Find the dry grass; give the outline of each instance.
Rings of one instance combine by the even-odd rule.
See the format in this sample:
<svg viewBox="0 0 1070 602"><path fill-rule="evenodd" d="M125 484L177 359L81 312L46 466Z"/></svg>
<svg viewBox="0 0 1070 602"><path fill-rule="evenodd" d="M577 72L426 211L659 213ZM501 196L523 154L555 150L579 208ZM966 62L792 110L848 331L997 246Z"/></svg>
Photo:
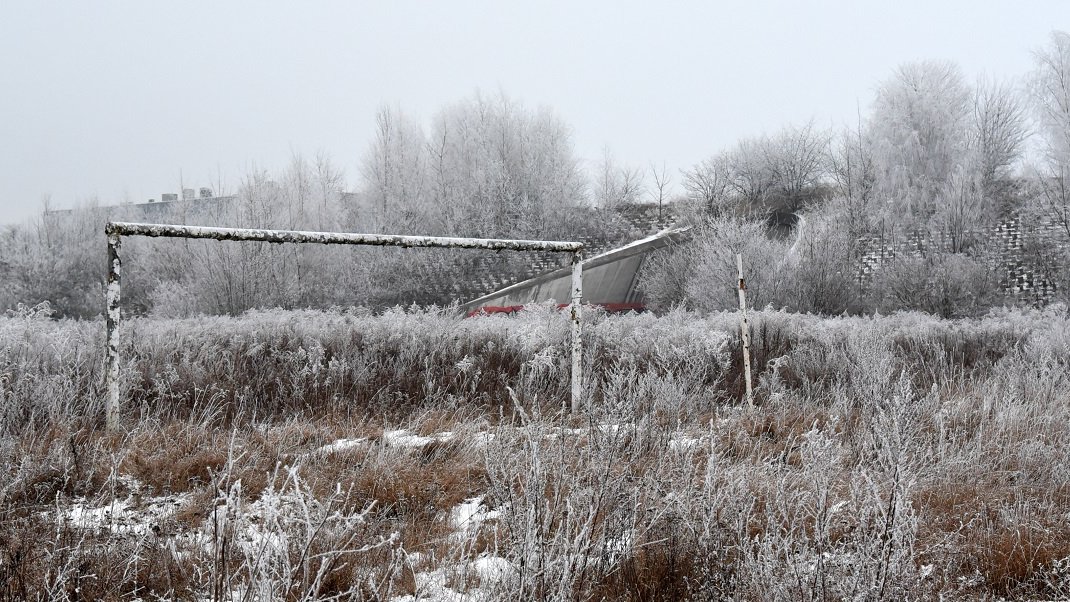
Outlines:
<svg viewBox="0 0 1070 602"><path fill-rule="evenodd" d="M126 342L123 432L109 435L99 428L99 335L87 323L0 318L0 392L5 402L0 429L0 599L345 599L440 598L447 590L503 599L604 600L1046 599L1070 596L1070 386L1070 324L1064 311L1012 312L982 320L949 322L918 315L830 319L765 312L755 315L759 406L739 404L740 372L733 355L734 315L588 316L591 411L577 417L560 413L568 392L567 324L550 308L536 308L515 316L460 320L440 312L393 312L380 317L340 312L271 312L228 318L133 323Z"/></svg>

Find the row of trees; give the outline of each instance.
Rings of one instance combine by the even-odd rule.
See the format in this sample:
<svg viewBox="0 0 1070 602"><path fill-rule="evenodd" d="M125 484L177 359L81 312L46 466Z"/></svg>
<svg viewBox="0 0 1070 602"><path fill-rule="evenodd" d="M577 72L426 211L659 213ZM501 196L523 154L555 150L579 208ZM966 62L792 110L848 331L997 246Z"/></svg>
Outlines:
<svg viewBox="0 0 1070 602"><path fill-rule="evenodd" d="M950 315L974 312L998 300L999 283L1004 281L987 233L1002 216L1019 215L1027 225L1055 225L1070 244L1070 35L1058 31L1035 56L1035 70L1022 82L967 81L955 65L939 62L906 63L880 85L868 113L842 132L824 129L811 122L740 141L679 174L683 198L673 199L673 174L653 163L645 169L619 164L607 149L598 163L586 170L574 154L569 126L549 108L529 109L504 95L475 95L443 108L424 125L392 107L376 115L376 134L360 161L358 191L349 194L342 171L323 156L309 160L298 156L280 173L249 173L231 199L210 205L199 203L154 218L161 221L273 228L443 234L460 236L582 239L611 243L636 235L616 213L621 206L648 200L669 207L696 226L696 244L650 263L643 280L648 297L661 305L684 304L709 310L734 304L734 254L741 251L749 261L753 301L824 313L917 307ZM127 243L128 300L132 308L166 314L237 312L260 305L294 307L346 304L442 303L469 294L459 285L495 272L519 272L531 257L518 255L289 246L134 239ZM0 295L3 307L49 300L62 315L98 315L103 278L102 225L107 218L144 219L144 208L89 208L7 229L0 238L0 276L10 284ZM925 252L898 258L864 281L857 278L861 259L882 244L890 247L910 237ZM763 221L773 211L803 215L805 224L791 241L769 239ZM1070 260L1058 246L1035 244L1025 251L1063 283ZM955 286L933 280L936 273L960 280ZM945 291L930 300L915 291Z"/></svg>
<svg viewBox="0 0 1070 602"><path fill-rule="evenodd" d="M869 117L855 127L836 133L816 127L813 122L785 128L775 134L749 138L685 171L683 183L688 197L714 215L741 215L773 209L796 212L832 196L848 200L859 214L886 228L944 228L955 232L1007 209L1014 199L1008 187L1014 168L1021 159L1029 131L1026 104L1012 84L983 80L969 87L957 67L951 63L923 62L903 65L879 88Z"/></svg>
<svg viewBox="0 0 1070 602"><path fill-rule="evenodd" d="M584 197L586 182L573 150L568 126L548 108L530 111L503 95L491 99L478 95L445 108L434 119L429 133L396 109L383 109L376 117L376 137L361 164L365 193L381 224L440 234L491 237L512 235L549 236L560 233L566 226L562 211Z"/></svg>
<svg viewBox="0 0 1070 602"><path fill-rule="evenodd" d="M47 212L34 222L6 229L0 239L0 276L8 285L0 294L0 302L6 309L48 301L61 316L91 317L101 313L105 270L103 227L108 220L146 221L291 229L339 229L352 220L344 203L342 173L325 156L309 161L297 155L283 172L273 177L260 170L245 177L236 194L211 201L164 205L105 207L93 204L68 212ZM164 314L205 313L234 313L260 305L296 307L354 300L342 294L355 274L341 263L329 272L318 266L332 261L324 248L179 240L130 238L124 241L124 306L135 311L154 309Z"/></svg>
<svg viewBox="0 0 1070 602"><path fill-rule="evenodd" d="M801 127L787 127L775 135L743 139L734 148L719 153L683 173L683 184L687 198L699 205L709 214L715 216L728 213L737 215L764 211L771 208L797 212L821 196L826 174L826 153L830 138L829 134L810 122Z"/></svg>
<svg viewBox="0 0 1070 602"><path fill-rule="evenodd" d="M9 309L48 300L60 315L89 317L100 313L104 272L103 225L109 219L287 229L361 231L483 237L512 237L620 242L635 234L612 210L617 204L634 202L641 182L628 180L633 172L605 163L610 187L625 179L629 192L598 207L589 206L588 177L574 154L569 127L549 109L530 110L504 95L489 98L479 94L444 108L433 119L428 131L397 109L385 108L376 116L376 135L360 162L361 182L356 192L348 192L342 171L323 155L310 160L298 155L280 172L255 171L245 176L234 194L221 200L151 206L84 207L73 212L47 212L39 221L7 229L0 238L0 276L13 285L0 293L0 305ZM340 305L388 306L400 303L447 303L473 295L476 289L462 286L490 273L518 273L533 259L529 254L466 251L351 248L133 238L124 243L124 306L168 316L196 313L237 313L256 306L298 307Z"/></svg>
<svg viewBox="0 0 1070 602"><path fill-rule="evenodd" d="M1061 235L1027 238L1023 259L1042 272L1039 277L1070 284L1070 220L1070 34L1055 32L1049 44L1035 54L1035 68L1022 82L998 82L983 78L971 86L952 63L928 61L903 65L879 86L869 112L852 127L834 133L809 123L742 141L683 172L683 183L688 200L703 211L697 221L697 244L654 263L644 278L647 295L664 305L681 303L698 307L727 307L734 303L734 253L741 252L749 259L754 301L805 310L832 313L909 307L950 315L973 314L1001 301L1000 293L1007 280L1006 257L1000 257L991 233L999 220L1017 215L1026 234L1056 227ZM761 238L762 220L771 210L803 214L805 225L794 241L775 241ZM883 249L901 251L871 277L860 278L862 256ZM1040 151L1026 156L1031 143ZM913 253L902 253L909 240Z"/></svg>

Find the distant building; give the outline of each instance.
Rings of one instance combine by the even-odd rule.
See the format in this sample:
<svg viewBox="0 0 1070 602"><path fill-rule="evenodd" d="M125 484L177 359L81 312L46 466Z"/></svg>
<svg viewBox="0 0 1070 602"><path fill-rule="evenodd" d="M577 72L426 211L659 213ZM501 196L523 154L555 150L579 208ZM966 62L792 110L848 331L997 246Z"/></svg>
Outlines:
<svg viewBox="0 0 1070 602"><path fill-rule="evenodd" d="M89 214L98 219L118 221L137 221L183 223L213 223L232 210L238 198L234 195L218 196L211 196L211 188L201 188L202 195L206 192L210 195L180 199L177 193L161 193L159 202L149 198L148 202L84 207L72 210L51 210L44 213L45 220L69 220L78 215L84 216Z"/></svg>

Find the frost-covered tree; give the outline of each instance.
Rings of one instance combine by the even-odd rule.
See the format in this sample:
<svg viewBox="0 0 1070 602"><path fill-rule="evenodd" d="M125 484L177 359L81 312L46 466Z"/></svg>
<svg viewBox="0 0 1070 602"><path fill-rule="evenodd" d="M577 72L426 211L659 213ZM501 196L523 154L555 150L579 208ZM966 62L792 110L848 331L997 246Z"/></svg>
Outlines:
<svg viewBox="0 0 1070 602"><path fill-rule="evenodd" d="M493 236L548 236L559 228L560 209L583 202L586 184L574 153L569 127L551 110L545 107L532 111L502 93L490 98L477 94L446 108L435 118L430 137L434 181L432 185L436 207L446 207L450 213L449 225L454 232Z"/></svg>
<svg viewBox="0 0 1070 602"><path fill-rule="evenodd" d="M740 141L732 151L730 155L731 176L730 186L742 204L749 209L754 209L763 205L774 185L772 166L770 165L767 150L769 142L765 136L749 138Z"/></svg>
<svg viewBox="0 0 1070 602"><path fill-rule="evenodd" d="M958 67L950 62L925 62L904 64L880 87L865 131L857 135L857 149L850 134L833 153L834 175L840 192L851 198L873 198L878 204L874 211L884 227L944 232L956 252L967 248L969 238L989 225L1013 202L1011 175L1020 158L1029 132L1022 102L1011 84L981 79L975 87L967 86ZM865 173L872 164L872 187Z"/></svg>
<svg viewBox="0 0 1070 602"><path fill-rule="evenodd" d="M176 317L193 313L238 313L254 307L305 307L360 302L356 293L367 289L348 285L362 265L338 259L348 251L335 247L165 239L143 239L135 237L123 242L128 260L123 270L130 275L130 296L155 314ZM275 173L257 169L244 176L233 199L206 206L199 214L186 216L194 223L239 227L309 230L347 230L343 195L345 184L341 171L322 153L311 160L295 153L287 167ZM124 298L129 292L124 282Z"/></svg>
<svg viewBox="0 0 1070 602"><path fill-rule="evenodd" d="M435 115L428 133L395 110L382 111L378 117L376 138L362 163L363 191L391 226L427 233L488 236L546 236L560 225L561 208L581 203L585 197L585 181L574 154L569 127L550 109L530 110L503 94L490 97L478 94L448 106Z"/></svg>
<svg viewBox="0 0 1070 602"><path fill-rule="evenodd" d="M597 207L610 210L614 210L623 206L640 202L645 191L643 172L637 168L618 164L614 156L608 148L604 148L602 158L595 170L592 180L592 199Z"/></svg>
<svg viewBox="0 0 1070 602"><path fill-rule="evenodd" d="M1052 32L1050 44L1035 53L1035 68L1031 78L1031 90L1035 105L1038 124L1045 144L1045 149L1048 161L1059 166L1070 165L1070 34L1062 31Z"/></svg>
<svg viewBox="0 0 1070 602"><path fill-rule="evenodd" d="M771 190L769 195L775 198L778 208L793 212L800 211L813 197L814 192L826 174L826 152L830 137L828 132L815 127L812 120L801 126L791 126L784 128L775 135L761 141Z"/></svg>
<svg viewBox="0 0 1070 602"><path fill-rule="evenodd" d="M1052 32L1050 44L1035 53L1035 68L1030 77L1030 90L1039 131L1044 145L1043 165L1036 169L1037 201L1039 208L1050 219L1059 225L1070 240L1070 34L1060 31Z"/></svg>
<svg viewBox="0 0 1070 602"><path fill-rule="evenodd" d="M424 206L427 175L426 137L419 124L409 119L398 108L384 107L376 114L375 138L362 159L360 171L364 185L362 191L376 211L381 224L392 222L405 212Z"/></svg>
<svg viewBox="0 0 1070 602"><path fill-rule="evenodd" d="M705 208L709 215L758 213L768 210L799 211L813 199L815 191L826 174L826 152L830 135L810 122L802 126L787 126L772 136L763 135L743 139L729 151L719 153L684 172L683 183L688 199Z"/></svg>
<svg viewBox="0 0 1070 602"><path fill-rule="evenodd" d="M727 212L733 204L731 178L732 180L731 160L728 152L721 152L682 172L683 185L687 199L693 203L702 207L709 216L716 216L721 215Z"/></svg>
<svg viewBox="0 0 1070 602"><path fill-rule="evenodd" d="M949 244L948 250L953 253L965 252L975 241L981 238L980 232L985 222L987 205L985 204L982 184L977 172L965 166L959 166L950 175L939 193L936 209L933 219L941 231L946 234Z"/></svg>
<svg viewBox="0 0 1070 602"><path fill-rule="evenodd" d="M668 200L668 195L671 188L672 180L672 175L668 172L664 163L659 167L651 161L650 166L651 177L653 181L653 185L650 190L650 196L652 201L658 205L658 223L660 228L665 223L664 218L664 205Z"/></svg>
<svg viewBox="0 0 1070 602"><path fill-rule="evenodd" d="M856 128L846 128L837 136L832 139L827 157L829 178L831 178L834 196L842 201L840 215L843 225L853 241L871 228L875 181L874 164L871 147L868 143L860 119Z"/></svg>
<svg viewBox="0 0 1070 602"><path fill-rule="evenodd" d="M842 196L805 212L805 225L797 233L788 250L784 261L786 286L783 304L796 311L829 314L837 314L857 308L862 293L857 277L858 269L857 236L844 226L850 218L844 214L852 208Z"/></svg>
<svg viewBox="0 0 1070 602"><path fill-rule="evenodd" d="M972 157L983 197L988 204L1006 203L1006 191L1014 167L1022 157L1024 146L1029 134L1026 106L1012 84L983 79L977 83L974 94L971 138L970 143Z"/></svg>
<svg viewBox="0 0 1070 602"><path fill-rule="evenodd" d="M103 310L103 285L106 263L103 257L103 227L107 218L99 209L95 200L91 200L83 207L73 212L55 213L46 212L32 221L5 229L0 236L0 275L4 282L0 302L9 309L20 303L31 306L48 301L56 316L85 318L97 315Z"/></svg>
<svg viewBox="0 0 1070 602"><path fill-rule="evenodd" d="M781 304L784 281L783 276L786 245L765 236L765 222L732 217L722 217L708 220L694 235L693 271L686 285L688 305L701 310L710 311L730 309L738 306L736 253L743 256L748 291L747 295L748 303L755 307L763 307L769 304Z"/></svg>
<svg viewBox="0 0 1070 602"><path fill-rule="evenodd" d="M936 211L938 197L954 171L967 161L971 94L957 66L951 63L928 61L906 64L898 68L890 79L879 86L868 129L874 159L876 192L884 206L886 218L909 216L915 224L925 224Z"/></svg>
<svg viewBox="0 0 1070 602"><path fill-rule="evenodd" d="M504 94L489 96L478 93L442 108L425 129L396 110L382 111L377 121L377 135L362 162L360 196L372 208L379 230L402 233L486 237L565 238L580 225L569 210L585 203L588 185L574 154L570 128L550 108L529 109ZM418 253L384 253L372 276L384 294L373 303L450 301L449 292L428 290L430 277L458 282L470 281L475 272L488 269L474 260L475 255L430 251ZM519 261L525 259L507 254L494 257L496 262Z"/></svg>

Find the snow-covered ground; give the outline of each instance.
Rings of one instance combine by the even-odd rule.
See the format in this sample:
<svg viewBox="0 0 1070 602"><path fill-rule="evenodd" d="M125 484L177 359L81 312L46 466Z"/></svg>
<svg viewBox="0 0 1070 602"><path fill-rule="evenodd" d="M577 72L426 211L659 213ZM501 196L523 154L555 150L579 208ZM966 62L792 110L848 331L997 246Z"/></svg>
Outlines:
<svg viewBox="0 0 1070 602"><path fill-rule="evenodd" d="M285 552L289 536L283 527L295 505L318 503L301 497L299 483L296 490L269 490L252 501L244 498L240 481L233 483L228 491L219 491L213 510L198 526L180 527L175 515L191 500L191 494L146 495L148 487L126 475L121 480L123 494L104 499L76 498L51 510L66 524L87 533L171 541L168 545L180 553L214 554L216 530L233 527L233 545L247 557L263 563ZM456 551L433 563L421 552L404 553L405 562L412 573L416 592L393 596L394 602L477 602L494 599L499 587L518 572L509 559L486 552L468 553L485 523L501 520L504 508L488 508L483 495L474 495L442 513L450 529L448 540ZM317 448L300 458L312 467L317 458L372 446L399 450L418 449L436 442L464 442L474 451L484 450L502 436L537 435L548 441L583 437L610 439L628 435L634 431L633 424L609 423L585 427L505 426L466 432L463 437L452 430L422 436L406 429L387 430L379 437L342 438ZM686 451L708 443L709 434L680 431L671 435L670 449ZM621 554L630 544L626 533L609 545ZM313 515L322 509L305 507L299 511ZM234 599L244 598L247 591L236 590ZM291 468L288 479L296 479L297 469ZM359 513L350 520L363 520ZM364 542L374 546L385 542Z"/></svg>

